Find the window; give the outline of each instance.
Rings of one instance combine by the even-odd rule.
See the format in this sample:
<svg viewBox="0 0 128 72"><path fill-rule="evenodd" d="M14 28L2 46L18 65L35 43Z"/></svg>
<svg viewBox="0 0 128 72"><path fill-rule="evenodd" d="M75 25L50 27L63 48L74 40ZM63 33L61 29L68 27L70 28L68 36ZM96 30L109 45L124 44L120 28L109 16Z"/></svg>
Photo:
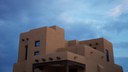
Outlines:
<svg viewBox="0 0 128 72"><path fill-rule="evenodd" d="M28 46L26 44L25 49L25 60L27 60L28 50Z"/></svg>
<svg viewBox="0 0 128 72"><path fill-rule="evenodd" d="M56 57L57 61L58 60L62 59L60 57Z"/></svg>
<svg viewBox="0 0 128 72"><path fill-rule="evenodd" d="M52 60L54 59L50 57L49 60L53 61Z"/></svg>
<svg viewBox="0 0 128 72"><path fill-rule="evenodd" d="M34 53L34 57L35 56L39 55L39 51L35 51Z"/></svg>
<svg viewBox="0 0 128 72"><path fill-rule="evenodd" d="M36 59L35 62L38 63L40 61Z"/></svg>
<svg viewBox="0 0 128 72"><path fill-rule="evenodd" d="M94 47L92 48L96 49L98 48Z"/></svg>
<svg viewBox="0 0 128 72"><path fill-rule="evenodd" d="M42 58L42 61L46 61L46 59Z"/></svg>
<svg viewBox="0 0 128 72"><path fill-rule="evenodd" d="M98 45L98 43L95 44Z"/></svg>
<svg viewBox="0 0 128 72"><path fill-rule="evenodd" d="M26 38L27 42L29 39L30 38Z"/></svg>
<svg viewBox="0 0 128 72"><path fill-rule="evenodd" d="M22 41L25 41L23 38Z"/></svg>
<svg viewBox="0 0 128 72"><path fill-rule="evenodd" d="M40 45L40 41L35 41L35 47L39 47Z"/></svg>
<svg viewBox="0 0 128 72"><path fill-rule="evenodd" d="M89 44L89 46L92 46L92 44Z"/></svg>
<svg viewBox="0 0 128 72"><path fill-rule="evenodd" d="M111 61L109 59L109 52L106 48L106 58L107 62Z"/></svg>

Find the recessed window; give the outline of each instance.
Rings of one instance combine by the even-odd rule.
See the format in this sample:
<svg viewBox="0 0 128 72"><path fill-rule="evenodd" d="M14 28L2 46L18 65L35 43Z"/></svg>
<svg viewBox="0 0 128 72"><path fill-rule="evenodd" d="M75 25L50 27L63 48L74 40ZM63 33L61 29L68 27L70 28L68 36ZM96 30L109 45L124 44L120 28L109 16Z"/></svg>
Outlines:
<svg viewBox="0 0 128 72"><path fill-rule="evenodd" d="M107 62L111 61L109 59L109 52L106 48L106 58Z"/></svg>
<svg viewBox="0 0 128 72"><path fill-rule="evenodd" d="M76 56L74 56L74 59L79 58Z"/></svg>
<svg viewBox="0 0 128 72"><path fill-rule="evenodd" d="M94 43L97 45L98 45L98 43Z"/></svg>
<svg viewBox="0 0 128 72"><path fill-rule="evenodd" d="M92 47L95 49L96 49L96 47Z"/></svg>
<svg viewBox="0 0 128 72"><path fill-rule="evenodd" d="M46 59L42 58L42 61L46 61Z"/></svg>
<svg viewBox="0 0 128 72"><path fill-rule="evenodd" d="M92 46L92 44L89 44L89 46Z"/></svg>
<svg viewBox="0 0 128 72"><path fill-rule="evenodd" d="M29 39L30 38L26 38L27 42Z"/></svg>
<svg viewBox="0 0 128 72"><path fill-rule="evenodd" d="M23 38L22 41L25 41Z"/></svg>
<svg viewBox="0 0 128 72"><path fill-rule="evenodd" d="M39 47L40 45L40 41L35 41L35 47Z"/></svg>
<svg viewBox="0 0 128 72"><path fill-rule="evenodd" d="M52 60L54 59L50 57L49 60L53 61Z"/></svg>
<svg viewBox="0 0 128 72"><path fill-rule="evenodd" d="M36 59L35 62L38 63L40 61Z"/></svg>
<svg viewBox="0 0 128 72"><path fill-rule="evenodd" d="M27 60L28 50L28 46L26 44L25 49L25 60Z"/></svg>
<svg viewBox="0 0 128 72"><path fill-rule="evenodd" d="M62 59L60 57L56 57L57 61L58 60Z"/></svg>
<svg viewBox="0 0 128 72"><path fill-rule="evenodd" d="M39 51L35 51L34 53L34 57L35 56L39 55Z"/></svg>

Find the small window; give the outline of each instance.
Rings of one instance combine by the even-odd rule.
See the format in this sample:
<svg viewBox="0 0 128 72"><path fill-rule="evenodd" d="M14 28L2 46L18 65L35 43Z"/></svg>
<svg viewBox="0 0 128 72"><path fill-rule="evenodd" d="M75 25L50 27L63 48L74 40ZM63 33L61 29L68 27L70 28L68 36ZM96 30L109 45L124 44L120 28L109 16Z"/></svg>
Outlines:
<svg viewBox="0 0 128 72"><path fill-rule="evenodd" d="M35 51L34 53L34 57L35 56L39 55L39 51Z"/></svg>
<svg viewBox="0 0 128 72"><path fill-rule="evenodd" d="M89 44L89 46L92 46L92 44Z"/></svg>
<svg viewBox="0 0 128 72"><path fill-rule="evenodd" d="M25 41L23 38L22 41Z"/></svg>
<svg viewBox="0 0 128 72"><path fill-rule="evenodd" d="M38 63L40 61L36 59L35 62Z"/></svg>
<svg viewBox="0 0 128 72"><path fill-rule="evenodd" d="M28 50L28 46L26 44L25 49L25 60L27 60Z"/></svg>
<svg viewBox="0 0 128 72"><path fill-rule="evenodd" d="M54 59L50 57L49 60L53 61L52 60Z"/></svg>
<svg viewBox="0 0 128 72"><path fill-rule="evenodd" d="M39 47L40 45L40 41L35 41L35 47Z"/></svg>
<svg viewBox="0 0 128 72"><path fill-rule="evenodd" d="M96 49L96 47L92 47L95 49Z"/></svg>
<svg viewBox="0 0 128 72"><path fill-rule="evenodd" d="M106 58L107 62L111 61L109 59L109 52L106 48Z"/></svg>
<svg viewBox="0 0 128 72"><path fill-rule="evenodd" d="M42 58L42 61L46 61L46 59Z"/></svg>
<svg viewBox="0 0 128 72"><path fill-rule="evenodd" d="M30 38L26 38L27 42L29 39Z"/></svg>
<svg viewBox="0 0 128 72"><path fill-rule="evenodd" d="M97 45L98 45L98 43L94 43Z"/></svg>
<svg viewBox="0 0 128 72"><path fill-rule="evenodd" d="M56 57L57 61L58 60L62 59L60 57Z"/></svg>

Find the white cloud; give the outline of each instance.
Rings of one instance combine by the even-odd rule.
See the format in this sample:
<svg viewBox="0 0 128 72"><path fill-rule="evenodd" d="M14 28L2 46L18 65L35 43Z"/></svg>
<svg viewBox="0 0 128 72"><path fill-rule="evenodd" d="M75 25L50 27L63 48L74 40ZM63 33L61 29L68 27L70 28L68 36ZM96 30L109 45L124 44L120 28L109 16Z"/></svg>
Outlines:
<svg viewBox="0 0 128 72"><path fill-rule="evenodd" d="M117 17L124 13L128 12L128 0L123 0L123 1L119 3L114 7L109 10L108 15L113 17Z"/></svg>
<svg viewBox="0 0 128 72"><path fill-rule="evenodd" d="M68 26L68 28L72 28L70 27L69 26L77 25L80 26L82 25L83 26L84 24L85 28L88 27L94 30L94 32L95 30L99 38L99 32L101 34L102 32L102 35L104 31L103 27L106 26L106 22L102 20L93 19L89 18L84 18L74 15L73 15L69 13L65 12L66 13L62 13L59 17L60 21L67 27Z"/></svg>
<svg viewBox="0 0 128 72"><path fill-rule="evenodd" d="M111 10L109 13L109 17L110 16L116 17L122 14L122 5L118 5L112 9Z"/></svg>
<svg viewBox="0 0 128 72"><path fill-rule="evenodd" d="M61 22L70 24L75 23L75 19L74 16L73 16L68 12L62 12L58 17L60 21L63 21Z"/></svg>
<svg viewBox="0 0 128 72"><path fill-rule="evenodd" d="M73 26L85 26L85 28L89 27L87 28L90 29L95 32L95 37L101 37L102 35L100 34L104 34L104 30L103 27L106 26L106 21L97 19L95 18L88 18L88 16L86 17L86 13L85 16L85 17L81 17L81 15L83 15L85 14L80 14L79 12L72 11L74 12L66 11L62 13L60 13L60 15L58 17L61 23L62 22L66 28L71 29L72 29Z"/></svg>

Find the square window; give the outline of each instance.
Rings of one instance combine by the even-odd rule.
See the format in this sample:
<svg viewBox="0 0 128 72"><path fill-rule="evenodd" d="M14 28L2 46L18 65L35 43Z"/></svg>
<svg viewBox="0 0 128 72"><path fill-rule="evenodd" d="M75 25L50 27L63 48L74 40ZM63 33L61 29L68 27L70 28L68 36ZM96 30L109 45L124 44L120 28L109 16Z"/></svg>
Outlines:
<svg viewBox="0 0 128 72"><path fill-rule="evenodd" d="M94 47L92 48L96 49L98 48Z"/></svg>
<svg viewBox="0 0 128 72"><path fill-rule="evenodd" d="M34 57L35 56L39 55L39 51L35 51L34 53Z"/></svg>
<svg viewBox="0 0 128 72"><path fill-rule="evenodd" d="M97 45L98 45L98 43L94 43Z"/></svg>
<svg viewBox="0 0 128 72"><path fill-rule="evenodd" d="M40 45L40 41L35 41L35 47L39 47Z"/></svg>
<svg viewBox="0 0 128 72"><path fill-rule="evenodd" d="M36 59L35 62L38 63L40 61Z"/></svg>
<svg viewBox="0 0 128 72"><path fill-rule="evenodd" d="M92 44L89 44L89 46L92 46Z"/></svg>
<svg viewBox="0 0 128 72"><path fill-rule="evenodd" d="M29 39L30 38L26 38L27 42Z"/></svg>
<svg viewBox="0 0 128 72"><path fill-rule="evenodd" d="M22 41L25 41L23 38Z"/></svg>

